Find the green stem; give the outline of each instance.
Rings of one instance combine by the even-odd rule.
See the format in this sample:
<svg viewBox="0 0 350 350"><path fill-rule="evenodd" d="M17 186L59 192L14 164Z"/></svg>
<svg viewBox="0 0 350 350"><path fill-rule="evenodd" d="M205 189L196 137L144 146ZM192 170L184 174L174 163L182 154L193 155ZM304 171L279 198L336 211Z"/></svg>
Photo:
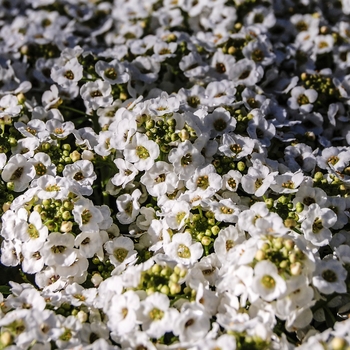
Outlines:
<svg viewBox="0 0 350 350"><path fill-rule="evenodd" d="M302 232L298 229L294 227L293 226L292 230L301 235L303 235L303 232Z"/></svg>
<svg viewBox="0 0 350 350"><path fill-rule="evenodd" d="M60 108L70 111L83 115L88 117L92 117L89 115L88 115L84 112L79 110L72 107L62 105L58 108Z"/></svg>

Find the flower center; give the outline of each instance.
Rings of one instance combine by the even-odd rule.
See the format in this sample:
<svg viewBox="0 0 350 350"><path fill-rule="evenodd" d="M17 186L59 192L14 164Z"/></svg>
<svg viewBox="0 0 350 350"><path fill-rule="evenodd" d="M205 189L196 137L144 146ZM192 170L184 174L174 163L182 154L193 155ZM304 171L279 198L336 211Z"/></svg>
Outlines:
<svg viewBox="0 0 350 350"><path fill-rule="evenodd" d="M22 167L20 167L16 169L13 173L10 179L11 181L19 179L22 176L24 168Z"/></svg>
<svg viewBox="0 0 350 350"><path fill-rule="evenodd" d="M297 100L297 101L299 105L304 105L309 103L309 99L308 98L305 94L300 94Z"/></svg>
<svg viewBox="0 0 350 350"><path fill-rule="evenodd" d="M235 211L233 209L225 206L222 206L220 209L223 214L231 214Z"/></svg>
<svg viewBox="0 0 350 350"><path fill-rule="evenodd" d="M187 101L188 105L193 108L195 108L199 105L200 101L200 99L196 96L192 96L187 99Z"/></svg>
<svg viewBox="0 0 350 350"><path fill-rule="evenodd" d="M74 180L79 181L83 180L84 178L84 177L81 171L79 171L74 175L73 179L74 177Z"/></svg>
<svg viewBox="0 0 350 350"><path fill-rule="evenodd" d="M62 254L67 248L66 246L60 245L56 245L51 247L51 251L55 254Z"/></svg>
<svg viewBox="0 0 350 350"><path fill-rule="evenodd" d="M281 184L283 185L280 185L284 188L293 189L295 188L294 183L293 181L289 180L287 181Z"/></svg>
<svg viewBox="0 0 350 350"><path fill-rule="evenodd" d="M192 155L189 153L188 153L182 157L181 160L181 164L182 166L186 166L192 163Z"/></svg>
<svg viewBox="0 0 350 350"><path fill-rule="evenodd" d="M339 157L335 156L332 156L328 158L327 163L329 163L333 165L334 165L339 161Z"/></svg>
<svg viewBox="0 0 350 350"><path fill-rule="evenodd" d="M237 185L235 180L232 178L230 178L227 182L229 186L233 189L235 189Z"/></svg>
<svg viewBox="0 0 350 350"><path fill-rule="evenodd" d="M321 219L317 217L314 221L312 226L312 230L314 234L316 234L320 232L323 228L323 224Z"/></svg>
<svg viewBox="0 0 350 350"><path fill-rule="evenodd" d="M74 78L74 73L70 70L69 70L65 72L64 77L68 79L69 80L73 80Z"/></svg>
<svg viewBox="0 0 350 350"><path fill-rule="evenodd" d="M224 64L222 63L217 63L216 66L216 71L221 74L225 73L226 72L226 68Z"/></svg>
<svg viewBox="0 0 350 350"><path fill-rule="evenodd" d="M42 163L37 163L39 164L35 165L36 174L40 176L44 175L45 174L46 174L47 169L45 165Z"/></svg>
<svg viewBox="0 0 350 350"><path fill-rule="evenodd" d="M239 144L234 144L230 145L230 150L237 155L239 153L243 150L242 149Z"/></svg>
<svg viewBox="0 0 350 350"><path fill-rule="evenodd" d="M90 94L91 97L93 98L97 97L101 97L102 95L102 93L98 90L94 91L93 90Z"/></svg>
<svg viewBox="0 0 350 350"><path fill-rule="evenodd" d="M124 261L128 254L128 250L124 248L118 248L116 249L115 249L113 253L114 257L118 260L118 262L122 263Z"/></svg>
<svg viewBox="0 0 350 350"><path fill-rule="evenodd" d="M239 79L243 80L244 79L245 79L249 76L250 72L249 70L244 70L246 71L243 71L239 77Z"/></svg>
<svg viewBox="0 0 350 350"><path fill-rule="evenodd" d="M153 320L160 320L162 319L164 315L164 311L161 310L157 308L153 308L149 313L150 318Z"/></svg>
<svg viewBox="0 0 350 350"><path fill-rule="evenodd" d="M60 187L56 184L52 184L54 185L49 185L44 189L48 192L52 192L61 190L60 189Z"/></svg>
<svg viewBox="0 0 350 350"><path fill-rule="evenodd" d="M177 255L181 258L189 258L191 257L191 253L189 248L185 245L183 244L179 244L177 251Z"/></svg>
<svg viewBox="0 0 350 350"><path fill-rule="evenodd" d="M218 119L213 123L214 129L218 131L222 131L226 129L227 125L227 123L224 119L220 118L221 119Z"/></svg>
<svg viewBox="0 0 350 350"><path fill-rule="evenodd" d="M197 186L205 190L206 189L210 186L209 185L208 177L209 176L206 175L198 177L197 182Z"/></svg>
<svg viewBox="0 0 350 350"><path fill-rule="evenodd" d="M109 78L107 79L115 80L118 76L117 72L116 71L112 66L111 68L107 68L104 72L105 77Z"/></svg>
<svg viewBox="0 0 350 350"><path fill-rule="evenodd" d="M136 148L136 152L137 156L141 159L147 159L150 155L148 151L145 147L141 146L137 146Z"/></svg>
<svg viewBox="0 0 350 350"><path fill-rule="evenodd" d="M35 225L31 224L28 225L28 229L27 231L31 239L37 239L39 236L39 232L36 228Z"/></svg>
<svg viewBox="0 0 350 350"><path fill-rule="evenodd" d="M272 276L268 275L264 275L261 280L262 285L266 288L271 289L275 287L276 283Z"/></svg>
<svg viewBox="0 0 350 350"><path fill-rule="evenodd" d="M258 49L255 49L252 53L252 59L256 62L260 62L264 59L264 55L262 50Z"/></svg>
<svg viewBox="0 0 350 350"><path fill-rule="evenodd" d="M84 209L81 215L82 220L82 224L85 225L89 222L92 217L92 216L91 212L87 209Z"/></svg>
<svg viewBox="0 0 350 350"><path fill-rule="evenodd" d="M234 241L230 240L227 240L225 245L226 249L227 252L233 248L234 246Z"/></svg>
<svg viewBox="0 0 350 350"><path fill-rule="evenodd" d="M259 189L262 185L263 184L263 180L261 179L257 179L254 184L255 188L255 190Z"/></svg>
<svg viewBox="0 0 350 350"><path fill-rule="evenodd" d="M332 283L337 281L337 277L336 273L332 270L326 270L322 272L322 275L323 279L327 281L328 282Z"/></svg>

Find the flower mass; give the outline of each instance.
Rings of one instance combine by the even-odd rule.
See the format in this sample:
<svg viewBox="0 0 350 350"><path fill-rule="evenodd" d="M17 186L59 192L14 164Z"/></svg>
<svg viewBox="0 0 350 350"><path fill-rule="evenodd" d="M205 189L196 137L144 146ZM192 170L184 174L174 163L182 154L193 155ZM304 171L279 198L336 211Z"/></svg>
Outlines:
<svg viewBox="0 0 350 350"><path fill-rule="evenodd" d="M144 0L17 0L0 2L0 350L28 349L35 350L64 349L104 350L123 349L172 350L321 349L350 350L350 4L348 0Z"/></svg>

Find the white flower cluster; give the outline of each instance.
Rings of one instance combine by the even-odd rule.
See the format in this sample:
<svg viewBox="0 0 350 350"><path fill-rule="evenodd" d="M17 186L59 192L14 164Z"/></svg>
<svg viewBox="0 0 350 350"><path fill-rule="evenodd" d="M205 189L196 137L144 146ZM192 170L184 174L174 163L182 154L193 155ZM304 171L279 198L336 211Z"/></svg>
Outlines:
<svg viewBox="0 0 350 350"><path fill-rule="evenodd" d="M116 1L50 0L0 1L0 211L2 216L0 270L0 349L87 349L209 350L214 349L324 349L341 350L350 349L350 101L350 1L284 0L177 0Z"/></svg>

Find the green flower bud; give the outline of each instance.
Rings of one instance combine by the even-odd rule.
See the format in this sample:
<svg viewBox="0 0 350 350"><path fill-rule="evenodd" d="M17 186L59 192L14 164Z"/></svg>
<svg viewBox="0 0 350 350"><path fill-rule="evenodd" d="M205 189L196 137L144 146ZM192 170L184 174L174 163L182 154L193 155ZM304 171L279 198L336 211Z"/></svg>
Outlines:
<svg viewBox="0 0 350 350"><path fill-rule="evenodd" d="M178 274L174 273L172 274L171 274L169 279L170 279L171 282L178 283L178 282L180 278Z"/></svg>
<svg viewBox="0 0 350 350"><path fill-rule="evenodd" d="M204 235L209 237L213 234L212 233L210 229L206 229L205 233L204 234Z"/></svg>
<svg viewBox="0 0 350 350"><path fill-rule="evenodd" d="M159 275L162 270L162 267L160 265L156 264L152 266L151 270L153 274L158 275Z"/></svg>
<svg viewBox="0 0 350 350"><path fill-rule="evenodd" d="M7 182L6 186L9 191L14 191L15 186L14 182Z"/></svg>
<svg viewBox="0 0 350 350"><path fill-rule="evenodd" d="M220 230L219 226L216 225L212 227L211 230L212 234L216 236L220 231Z"/></svg>
<svg viewBox="0 0 350 350"><path fill-rule="evenodd" d="M256 253L255 255L255 259L259 261L260 261L264 260L266 255L264 251L259 249Z"/></svg>
<svg viewBox="0 0 350 350"><path fill-rule="evenodd" d="M81 159L81 157L80 153L76 150L74 150L70 155L71 160L68 161L70 162L72 161L75 162Z"/></svg>
<svg viewBox="0 0 350 350"><path fill-rule="evenodd" d="M169 287L167 285L163 285L161 289L160 288L160 292L166 295L169 295L170 291Z"/></svg>
<svg viewBox="0 0 350 350"><path fill-rule="evenodd" d="M302 266L300 262L297 262L293 263L290 267L291 275L296 276L300 275L302 271Z"/></svg>
<svg viewBox="0 0 350 350"><path fill-rule="evenodd" d="M299 213L303 211L304 210L304 206L303 203L299 202L296 204L296 212Z"/></svg>
<svg viewBox="0 0 350 350"><path fill-rule="evenodd" d="M177 283L170 283L170 293L171 295L175 295L181 292L181 285Z"/></svg>
<svg viewBox="0 0 350 350"><path fill-rule="evenodd" d="M205 246L209 246L211 243L212 239L210 237L206 236L204 236L201 241L201 244Z"/></svg>
<svg viewBox="0 0 350 350"><path fill-rule="evenodd" d="M244 162L240 161L237 163L237 170L241 172L243 172L245 170L246 166L246 164Z"/></svg>
<svg viewBox="0 0 350 350"><path fill-rule="evenodd" d="M215 219L213 218L209 218L207 221L210 226L216 225L215 224Z"/></svg>
<svg viewBox="0 0 350 350"><path fill-rule="evenodd" d="M266 204L268 209L271 209L272 208L274 204L274 200L271 198L266 198L265 200L265 204Z"/></svg>

